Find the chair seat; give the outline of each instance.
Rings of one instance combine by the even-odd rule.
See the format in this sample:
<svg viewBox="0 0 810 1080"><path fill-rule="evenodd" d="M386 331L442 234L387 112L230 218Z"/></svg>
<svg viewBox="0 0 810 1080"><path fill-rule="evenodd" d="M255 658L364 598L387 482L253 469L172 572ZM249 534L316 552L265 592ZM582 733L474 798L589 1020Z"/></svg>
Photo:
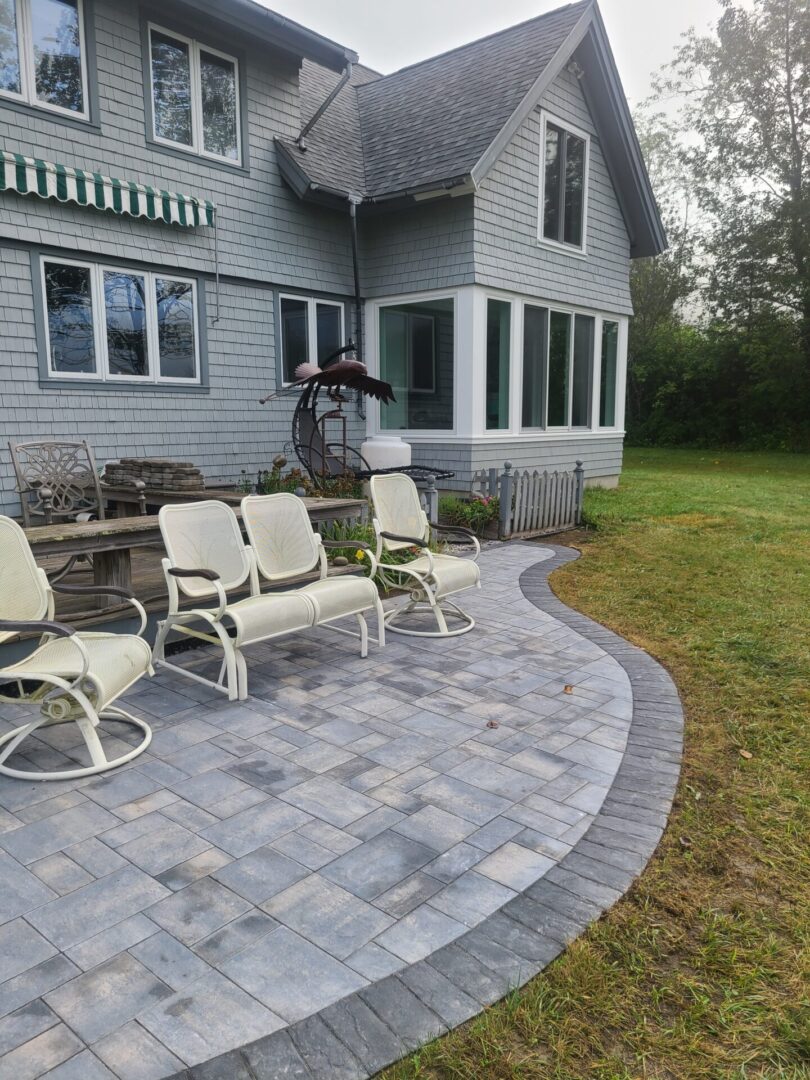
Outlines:
<svg viewBox="0 0 810 1080"><path fill-rule="evenodd" d="M226 613L241 629L242 644L260 641L273 636L310 628L315 620L315 612L313 606L305 596L292 592L288 593L266 594L249 597L228 605Z"/></svg>
<svg viewBox="0 0 810 1080"><path fill-rule="evenodd" d="M344 616L362 612L375 607L378 597L377 589L373 581L366 577L355 576L324 578L303 587L299 591L305 594L312 602L316 610L316 622L326 622Z"/></svg>
<svg viewBox="0 0 810 1080"><path fill-rule="evenodd" d="M480 570L478 564L469 559L440 554L432 555L433 569L431 577L430 564L427 556L419 556L405 564L411 570L436 584L434 594L438 598L450 595L477 586L480 580ZM398 567L392 567L395 571Z"/></svg>
<svg viewBox="0 0 810 1080"><path fill-rule="evenodd" d="M80 633L75 635L84 645L89 658L89 668L86 676L98 689L96 707L99 712L151 668L151 649L145 640L134 635L94 633ZM26 679L34 679L40 676L55 675L69 681L75 679L82 671L84 660L70 638L57 638L49 641L12 667L5 669L5 675Z"/></svg>

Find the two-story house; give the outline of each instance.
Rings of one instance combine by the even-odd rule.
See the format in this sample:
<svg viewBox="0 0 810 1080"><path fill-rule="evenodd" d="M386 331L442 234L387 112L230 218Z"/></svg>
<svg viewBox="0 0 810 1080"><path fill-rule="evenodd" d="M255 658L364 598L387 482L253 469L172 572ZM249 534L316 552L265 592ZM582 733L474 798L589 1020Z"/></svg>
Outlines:
<svg viewBox="0 0 810 1080"><path fill-rule="evenodd" d="M290 379L301 360L322 358L351 336L359 337L368 368L395 386L396 404L351 406L351 439L395 431L412 444L414 462L453 468L462 489L476 470L504 462L545 467L569 466L582 457L590 481L613 483L621 469L630 259L663 251L666 241L597 4L584 0L384 77L358 64L355 53L249 0L166 0L159 5L118 0L1 0L0 13L0 511L17 512L7 439L88 438L101 461L132 454L193 460L211 480L231 481L266 464L288 441L292 398L261 407L257 399Z"/></svg>

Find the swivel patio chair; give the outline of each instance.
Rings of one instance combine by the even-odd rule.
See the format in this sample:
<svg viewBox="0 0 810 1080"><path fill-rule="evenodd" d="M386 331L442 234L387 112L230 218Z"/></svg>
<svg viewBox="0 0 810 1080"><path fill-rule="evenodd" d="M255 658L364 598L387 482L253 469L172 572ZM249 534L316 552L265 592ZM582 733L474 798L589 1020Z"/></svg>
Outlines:
<svg viewBox="0 0 810 1080"><path fill-rule="evenodd" d="M141 636L147 622L143 608L127 590L115 587L53 584L35 562L23 530L11 519L0 515L0 644L26 632L43 635L30 653L20 661L0 667L0 701L39 706L39 717L0 736L0 774L28 780L61 780L93 775L124 764L145 750L151 739L151 730L144 721L113 705L114 701L145 674L152 674L150 647ZM54 620L54 590L71 593L106 593L127 599L141 618L137 635L81 632ZM12 767L6 763L15 751L26 752L24 740L48 726L75 721L89 753L91 765L49 772ZM97 731L101 720L121 721L144 732L139 745L113 759L108 758ZM15 697L3 692L10 684L16 688Z"/></svg>
<svg viewBox="0 0 810 1080"><path fill-rule="evenodd" d="M315 608L315 625L328 625L332 630L360 638L362 657L368 654L368 629L364 613L370 611L376 613L379 645L384 646L384 612L374 580L377 568L376 560L369 546L359 541L325 541L313 528L305 507L300 498L291 494L280 493L263 496L247 496L241 503L243 520L262 578L275 585L282 585L318 566L321 577L316 581L294 589L292 594L303 594ZM328 576L325 548L343 548L348 546L364 550L369 567L369 576ZM359 633L331 624L352 615L359 622Z"/></svg>
<svg viewBox="0 0 810 1080"><path fill-rule="evenodd" d="M255 556L250 546L245 545L236 515L228 505L214 499L188 504L168 505L160 509L159 522L168 557L162 560L169 596L169 611L166 619L159 622L152 662L227 694L229 700L245 700L248 695L248 675L242 649L246 646L288 635L312 627L317 612L309 597L299 592L261 596ZM218 678L213 681L165 659L166 638L173 630L183 636L222 646L223 658ZM249 580L250 596L230 602L226 593L243 585ZM186 610L180 607L180 593L199 604ZM204 623L204 630L193 627L194 623Z"/></svg>
<svg viewBox="0 0 810 1080"><path fill-rule="evenodd" d="M386 627L393 632L422 637L443 637L456 636L469 632L475 625L473 618L447 598L472 588L480 588L480 570L476 562L481 547L474 534L467 529L430 522L422 508L414 480L403 474L374 475L369 481L374 512L374 527L377 539L376 557L380 579L390 587L408 589L411 594L411 600L388 611L385 618ZM469 543L475 548L471 559L432 552L429 546L432 533L453 535L456 542ZM433 617L438 629L422 629L417 626L399 625L402 618L411 614L418 616L427 613ZM415 547L422 553L409 562L392 563L391 555ZM455 623L459 625L448 626L448 617Z"/></svg>

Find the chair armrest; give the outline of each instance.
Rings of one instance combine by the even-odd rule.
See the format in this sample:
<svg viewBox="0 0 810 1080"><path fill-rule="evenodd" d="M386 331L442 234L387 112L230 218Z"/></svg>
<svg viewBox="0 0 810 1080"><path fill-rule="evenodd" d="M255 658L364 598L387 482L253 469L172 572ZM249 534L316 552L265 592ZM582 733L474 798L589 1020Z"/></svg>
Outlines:
<svg viewBox="0 0 810 1080"><path fill-rule="evenodd" d="M428 548L429 544L427 541L411 537L385 532L381 532L379 535L384 539L407 543L411 545L423 548Z"/></svg>
<svg viewBox="0 0 810 1080"><path fill-rule="evenodd" d="M449 534L465 538L467 542L475 547L475 552L471 557L475 563L481 550L480 543L477 536L470 530L464 527L452 525L444 525L434 522L429 522L430 527L435 531L441 533Z"/></svg>
<svg viewBox="0 0 810 1080"><path fill-rule="evenodd" d="M168 573L173 576L180 578L198 577L212 582L220 580L220 575L216 572L211 570L200 568L196 569L172 567L168 569Z"/></svg>
<svg viewBox="0 0 810 1080"><path fill-rule="evenodd" d="M370 570L369 578L373 580L376 576L377 570L377 563L373 547L365 542L357 540L323 540L322 538L321 543L324 548L338 549L343 548L359 549L369 553L368 558Z"/></svg>
<svg viewBox="0 0 810 1080"><path fill-rule="evenodd" d="M72 594L83 594L114 595L129 600L134 599L134 595L131 590L116 586L82 585L71 584L51 583L51 587L54 591Z"/></svg>
<svg viewBox="0 0 810 1080"><path fill-rule="evenodd" d="M27 632L40 632L49 634L55 637L71 637L76 633L75 629L65 624L53 621L43 620L0 620L0 632L22 633Z"/></svg>

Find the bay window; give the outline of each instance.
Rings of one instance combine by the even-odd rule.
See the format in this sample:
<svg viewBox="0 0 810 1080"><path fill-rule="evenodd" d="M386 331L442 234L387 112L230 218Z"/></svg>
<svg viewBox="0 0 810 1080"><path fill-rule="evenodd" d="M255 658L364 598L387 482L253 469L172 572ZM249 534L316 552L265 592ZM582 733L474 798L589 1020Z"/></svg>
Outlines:
<svg viewBox="0 0 810 1080"><path fill-rule="evenodd" d="M614 427L616 423L616 403L619 324L614 321L604 320L602 326L600 400L599 423L600 427Z"/></svg>
<svg viewBox="0 0 810 1080"><path fill-rule="evenodd" d="M391 384L397 400L380 409L381 430L452 430L454 426L454 393L455 307L453 298L448 298L382 306L379 313L379 344L380 378Z"/></svg>
<svg viewBox="0 0 810 1080"><path fill-rule="evenodd" d="M233 57L184 36L150 25L149 40L153 137L158 142L233 164L242 164L239 80L238 61Z"/></svg>
<svg viewBox="0 0 810 1080"><path fill-rule="evenodd" d="M195 282L178 276L44 257L41 261L49 377L64 379L87 379L141 383L200 383L198 311Z"/></svg>
<svg viewBox="0 0 810 1080"><path fill-rule="evenodd" d="M88 118L86 54L82 0L0 0L0 95L42 108L84 119Z"/></svg>
<svg viewBox="0 0 810 1080"><path fill-rule="evenodd" d="M541 173L540 235L543 240L569 247L580 251L584 251L587 182L588 178L588 137L583 133L573 131L544 115Z"/></svg>
<svg viewBox="0 0 810 1080"><path fill-rule="evenodd" d="M282 295L279 299L281 354L281 377L284 384L295 382L295 370L301 363L312 363L321 366L329 356L342 347L344 343L343 304L307 296Z"/></svg>

